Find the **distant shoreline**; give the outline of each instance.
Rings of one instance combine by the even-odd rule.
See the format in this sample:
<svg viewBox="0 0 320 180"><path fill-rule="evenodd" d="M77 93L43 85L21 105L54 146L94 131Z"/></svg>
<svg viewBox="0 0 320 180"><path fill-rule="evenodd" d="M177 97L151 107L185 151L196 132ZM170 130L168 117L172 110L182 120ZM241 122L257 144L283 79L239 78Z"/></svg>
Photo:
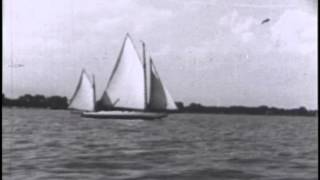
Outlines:
<svg viewBox="0 0 320 180"><path fill-rule="evenodd" d="M175 114L207 114L224 115L245 115L262 116L284 116L301 117L318 117L318 114L301 115L287 114L257 114L239 113L223 113L207 112L193 111L195 112L185 111L181 111L177 110L179 111L168 111L168 113ZM2 108L13 109L31 109L38 110L36 109L58 110L68 111L70 110L66 108L64 109L55 109L40 107L27 107L9 106L3 106L2 104Z"/></svg>
<svg viewBox="0 0 320 180"><path fill-rule="evenodd" d="M20 97L16 99L12 99L6 98L4 94L2 94L2 106L5 107L16 107L21 108L19 107L28 108L33 108L52 109L67 109L68 105L68 102L67 97L55 96L46 97L42 95L32 95L28 94L21 96Z"/></svg>
<svg viewBox="0 0 320 180"><path fill-rule="evenodd" d="M255 115L275 115L296 116L318 116L318 110L309 110L304 107L300 107L291 109L287 109L275 107L269 107L265 105L255 107L239 106L241 105L235 106L230 106L226 107L222 106L204 106L200 104L195 103L191 103L191 104L185 107L182 102L177 102L177 106L179 107L179 112L192 113L204 113L225 114L234 114Z"/></svg>
<svg viewBox="0 0 320 180"><path fill-rule="evenodd" d="M296 114L257 114L241 113L223 113L207 112L202 112L198 111L198 112L193 111L195 112L185 111L172 111L173 114L207 114L224 115L245 115L262 116L284 116L301 117L318 117L318 114L316 113L313 114L313 113L305 115L306 114L300 114L302 115Z"/></svg>
<svg viewBox="0 0 320 180"><path fill-rule="evenodd" d="M311 116L315 117L318 116L318 110L309 110L304 107L301 107L292 109L288 109L273 107L269 107L264 105L256 107L236 106L223 107L217 106L204 106L200 104L196 103L192 103L186 107L182 102L176 102L178 109L173 111L167 111L173 113L191 113L214 114L237 115L264 115L269 116L267 115L292 116ZM16 99L12 99L6 98L4 94L2 94L2 107L30 108L45 109L58 109L67 110L68 106L68 101L67 97L55 96L46 97L42 95L29 95L29 94L21 96Z"/></svg>

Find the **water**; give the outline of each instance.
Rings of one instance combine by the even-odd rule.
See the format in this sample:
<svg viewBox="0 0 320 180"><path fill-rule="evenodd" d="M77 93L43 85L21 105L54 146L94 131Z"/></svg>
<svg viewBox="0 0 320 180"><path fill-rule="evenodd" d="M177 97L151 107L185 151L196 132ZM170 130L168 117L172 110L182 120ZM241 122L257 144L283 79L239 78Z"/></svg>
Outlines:
<svg viewBox="0 0 320 180"><path fill-rule="evenodd" d="M4 109L2 123L3 149L3 179L11 180L41 180L46 179L53 180L59 179L90 180L134 179L145 180L163 179L174 180L204 180L208 179L227 180L243 179L274 180L305 180L318 179L317 119L312 117L259 116L239 115L185 114L174 114L162 120L151 121L135 120L118 120L84 119L75 114L71 114L67 111L53 110L19 109Z"/></svg>

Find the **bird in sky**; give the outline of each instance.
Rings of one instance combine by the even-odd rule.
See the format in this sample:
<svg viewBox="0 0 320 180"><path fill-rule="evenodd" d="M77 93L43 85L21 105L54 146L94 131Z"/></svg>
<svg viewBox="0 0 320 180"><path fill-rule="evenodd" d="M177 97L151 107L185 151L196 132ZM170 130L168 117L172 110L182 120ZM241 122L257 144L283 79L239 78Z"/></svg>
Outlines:
<svg viewBox="0 0 320 180"><path fill-rule="evenodd" d="M267 18L265 19L260 23L263 24L264 24L270 21L270 20L271 19Z"/></svg>

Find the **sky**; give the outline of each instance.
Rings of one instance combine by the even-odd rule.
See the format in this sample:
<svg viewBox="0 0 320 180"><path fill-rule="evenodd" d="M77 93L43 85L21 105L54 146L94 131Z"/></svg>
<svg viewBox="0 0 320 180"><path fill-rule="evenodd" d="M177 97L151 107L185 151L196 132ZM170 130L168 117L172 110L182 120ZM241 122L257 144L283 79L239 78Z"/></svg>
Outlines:
<svg viewBox="0 0 320 180"><path fill-rule="evenodd" d="M291 108L303 106L313 109L317 108L317 0L273 0L265 1L243 0L160 0L27 0L4 0L3 19L3 93L9 97L17 97L27 93L31 94L58 95L71 97L77 85L82 67L96 76L97 97L101 97L127 32L131 35L136 47L141 51L140 39L145 42L148 53L153 59L162 80L169 90L175 101L181 101L185 103L196 102L205 105L225 106L236 105L255 106L264 105ZM262 23L267 18L268 22Z"/></svg>

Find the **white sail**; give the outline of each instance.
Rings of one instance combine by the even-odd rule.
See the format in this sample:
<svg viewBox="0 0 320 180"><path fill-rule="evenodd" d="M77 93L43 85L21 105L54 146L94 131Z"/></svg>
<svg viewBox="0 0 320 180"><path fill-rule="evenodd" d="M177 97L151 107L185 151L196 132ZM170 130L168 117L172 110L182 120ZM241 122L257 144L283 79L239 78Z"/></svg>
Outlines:
<svg viewBox="0 0 320 180"><path fill-rule="evenodd" d="M150 109L155 110L173 110L177 109L176 105L172 97L167 89L161 81L161 80L151 59L150 60L150 85L150 100L149 105Z"/></svg>
<svg viewBox="0 0 320 180"><path fill-rule="evenodd" d="M110 106L118 108L141 109L145 109L145 102L144 95L145 91L144 86L144 72L143 67L137 52L128 34L125 39L117 61L110 78L106 89L102 97L102 102L104 106Z"/></svg>
<svg viewBox="0 0 320 180"><path fill-rule="evenodd" d="M80 79L75 92L69 104L69 109L81 110L86 111L94 111L95 107L95 93L94 86L91 82L85 70L82 70L81 74Z"/></svg>

